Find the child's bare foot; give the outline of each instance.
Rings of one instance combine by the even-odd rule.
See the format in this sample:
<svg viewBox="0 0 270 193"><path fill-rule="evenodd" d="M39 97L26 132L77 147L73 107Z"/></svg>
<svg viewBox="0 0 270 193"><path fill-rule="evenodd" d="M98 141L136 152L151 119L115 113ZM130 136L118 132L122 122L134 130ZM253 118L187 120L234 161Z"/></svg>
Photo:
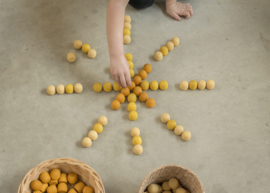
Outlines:
<svg viewBox="0 0 270 193"><path fill-rule="evenodd" d="M188 3L183 4L178 2L174 0L167 0L166 3L166 10L168 14L180 22L181 18L180 16L184 16L186 20L187 19L191 16L193 15L193 13L192 6Z"/></svg>

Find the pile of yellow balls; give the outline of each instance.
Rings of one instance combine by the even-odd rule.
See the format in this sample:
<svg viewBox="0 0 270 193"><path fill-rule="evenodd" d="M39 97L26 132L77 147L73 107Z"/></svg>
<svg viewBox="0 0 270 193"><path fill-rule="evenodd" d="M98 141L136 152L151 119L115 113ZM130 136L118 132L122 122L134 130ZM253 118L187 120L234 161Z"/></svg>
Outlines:
<svg viewBox="0 0 270 193"><path fill-rule="evenodd" d="M143 147L141 146L142 142L142 140L140 136L140 132L139 128L135 127L133 128L132 128L130 133L133 138L132 140L133 146L134 144L133 150L134 154L138 155L142 154L143 150Z"/></svg>
<svg viewBox="0 0 270 193"><path fill-rule="evenodd" d="M177 135L181 136L182 140L187 141L189 141L191 138L191 133L188 131L184 131L184 129L182 125L177 125L176 121L170 119L170 115L167 113L163 113L161 116L161 120L162 122L167 124L167 128L170 130L174 130L174 133Z"/></svg>
<svg viewBox="0 0 270 193"><path fill-rule="evenodd" d="M193 80L192 79L189 83L185 80L180 83L180 89L184 91L188 89L189 88L190 90L194 90L198 88L200 90L202 90L206 88L210 90L212 90L215 86L215 82L213 80L209 80L206 82L203 80L198 81L198 84L197 81Z"/></svg>
<svg viewBox="0 0 270 193"><path fill-rule="evenodd" d="M48 95L54 95L56 93L60 94L64 94L66 92L68 94L72 94L75 90L75 93L81 93L83 91L83 87L82 84L78 83L77 82L74 86L71 84L67 84L65 87L63 84L59 84L55 89L55 86L51 85L50 84L47 88L47 91Z"/></svg>
<svg viewBox="0 0 270 193"><path fill-rule="evenodd" d="M100 116L98 120L98 121L99 122L94 125L93 130L89 131L88 136L89 137L85 137L82 141L82 145L87 148L91 146L92 145L92 141L94 141L98 138L98 134L102 132L103 130L103 126L107 125L108 121L107 117L103 116Z"/></svg>
<svg viewBox="0 0 270 193"><path fill-rule="evenodd" d="M131 32L130 33L131 25L131 17L128 15L127 14L124 18L124 23L123 38L123 43L125 44L129 44L131 41L131 36L130 38Z"/></svg>
<svg viewBox="0 0 270 193"><path fill-rule="evenodd" d="M164 55L165 57L168 53L168 51L172 51L174 48L175 47L179 45L180 41L178 37L173 37L172 40L167 42L166 45L167 46L162 46L160 49L160 51L157 51L154 55L154 59L157 61L161 61L163 58Z"/></svg>
<svg viewBox="0 0 270 193"><path fill-rule="evenodd" d="M96 57L97 53L95 49L91 49L90 45L86 43L87 44L82 44L82 41L81 40L77 40L75 41L74 42L74 48L78 50L81 49L84 53L88 54L88 57L92 59ZM76 59L76 57L74 53L71 52L67 54L67 58L68 62L72 62L71 63L75 61Z"/></svg>
<svg viewBox="0 0 270 193"><path fill-rule="evenodd" d="M182 187L180 183L179 184L179 180L175 178L171 178L171 179L162 183L158 184L154 183L150 184L147 188L147 192L145 189L145 192L152 193L173 193L190 193L189 191Z"/></svg>

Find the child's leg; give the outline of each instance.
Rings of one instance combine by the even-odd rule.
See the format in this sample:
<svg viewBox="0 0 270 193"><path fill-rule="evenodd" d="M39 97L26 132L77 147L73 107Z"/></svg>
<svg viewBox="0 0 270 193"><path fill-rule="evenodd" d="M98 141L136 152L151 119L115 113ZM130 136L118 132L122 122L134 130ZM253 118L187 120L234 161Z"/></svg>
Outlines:
<svg viewBox="0 0 270 193"><path fill-rule="evenodd" d="M152 6L154 2L154 0L130 0L129 3L130 5L137 9L142 9Z"/></svg>

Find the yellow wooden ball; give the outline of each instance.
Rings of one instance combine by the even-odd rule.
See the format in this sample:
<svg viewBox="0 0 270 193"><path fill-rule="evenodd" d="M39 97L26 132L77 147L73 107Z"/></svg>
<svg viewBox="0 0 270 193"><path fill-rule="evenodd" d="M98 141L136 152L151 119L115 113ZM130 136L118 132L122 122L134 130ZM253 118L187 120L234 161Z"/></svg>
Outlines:
<svg viewBox="0 0 270 193"><path fill-rule="evenodd" d="M107 117L105 116L100 116L98 120L99 123L103 126L107 125L108 121Z"/></svg>
<svg viewBox="0 0 270 193"><path fill-rule="evenodd" d="M175 189L179 187L179 182L176 178L172 178L168 181L168 185L173 189Z"/></svg>
<svg viewBox="0 0 270 193"><path fill-rule="evenodd" d="M124 35L123 38L123 43L125 44L129 44L131 42L131 38L130 35Z"/></svg>
<svg viewBox="0 0 270 193"><path fill-rule="evenodd" d="M130 102L127 107L128 111L132 112L130 111L136 111L137 107L137 106L134 102Z"/></svg>
<svg viewBox="0 0 270 193"><path fill-rule="evenodd" d="M130 29L126 28L123 30L123 36L127 35L130 36L131 34Z"/></svg>
<svg viewBox="0 0 270 193"><path fill-rule="evenodd" d="M143 68L147 73L150 73L152 70L152 66L148 63L146 63Z"/></svg>
<svg viewBox="0 0 270 193"><path fill-rule="evenodd" d="M194 80L193 80L189 82L189 89L192 90L198 89L197 88L197 82Z"/></svg>
<svg viewBox="0 0 270 193"><path fill-rule="evenodd" d="M88 134L88 137L93 141L97 139L98 138L98 134L95 130L91 130Z"/></svg>
<svg viewBox="0 0 270 193"><path fill-rule="evenodd" d="M54 95L56 91L55 87L52 85L51 85L47 87L47 93L50 95Z"/></svg>
<svg viewBox="0 0 270 193"><path fill-rule="evenodd" d="M83 148L84 147L86 147L87 148L91 146L92 145L92 141L89 137L85 137L82 141Z"/></svg>
<svg viewBox="0 0 270 193"><path fill-rule="evenodd" d="M83 91L83 87L82 84L78 83L77 82L74 86L74 91L77 93L81 93Z"/></svg>
<svg viewBox="0 0 270 193"><path fill-rule="evenodd" d="M149 82L145 80L143 81L142 81L140 85L142 89L143 91L144 89L144 91L149 89Z"/></svg>
<svg viewBox="0 0 270 193"><path fill-rule="evenodd" d="M119 101L118 100L114 100L111 104L111 106L113 110L117 110L120 109L121 105Z"/></svg>
<svg viewBox="0 0 270 193"><path fill-rule="evenodd" d="M100 83L95 83L93 87L94 91L97 92L101 92L102 90L102 84Z"/></svg>
<svg viewBox="0 0 270 193"><path fill-rule="evenodd" d="M154 80L154 82L153 80L150 84L150 89L154 91L158 89L158 82Z"/></svg>
<svg viewBox="0 0 270 193"><path fill-rule="evenodd" d="M90 49L88 52L88 57L92 59L96 57L97 55L97 53L95 49Z"/></svg>
<svg viewBox="0 0 270 193"><path fill-rule="evenodd" d="M212 80L208 80L206 84L207 89L211 90L212 89L215 87L215 82Z"/></svg>
<svg viewBox="0 0 270 193"><path fill-rule="evenodd" d="M176 126L176 122L173 120L169 120L167 123L167 127L169 130L173 130Z"/></svg>
<svg viewBox="0 0 270 193"><path fill-rule="evenodd" d="M129 115L129 119L132 121L135 121L138 117L138 113L135 111L130 111Z"/></svg>
<svg viewBox="0 0 270 193"><path fill-rule="evenodd" d="M125 15L124 20L124 22L129 22L130 24L131 20L131 17L129 15Z"/></svg>
<svg viewBox="0 0 270 193"><path fill-rule="evenodd" d="M140 145L135 145L133 148L133 150L134 154L139 155L143 153L143 147Z"/></svg>
<svg viewBox="0 0 270 193"><path fill-rule="evenodd" d="M69 53L68 52L67 57L68 62L72 62L71 63L75 61L76 59L76 57L74 53Z"/></svg>
<svg viewBox="0 0 270 193"><path fill-rule="evenodd" d="M162 90L166 90L168 87L168 82L164 80L163 79L160 83L159 88Z"/></svg>
<svg viewBox="0 0 270 193"><path fill-rule="evenodd" d="M87 54L88 52L91 48L89 44L83 44L82 49L83 52Z"/></svg>
<svg viewBox="0 0 270 193"><path fill-rule="evenodd" d="M184 141L189 141L191 138L191 133L188 131L184 131L181 136Z"/></svg>
<svg viewBox="0 0 270 193"><path fill-rule="evenodd" d="M201 90L205 89L206 87L206 82L203 80L198 81L198 82L197 86L198 84L198 89Z"/></svg>
<svg viewBox="0 0 270 193"><path fill-rule="evenodd" d="M81 40L78 40L74 41L74 48L77 49L81 49L82 48L82 44Z"/></svg>
<svg viewBox="0 0 270 193"><path fill-rule="evenodd" d="M134 136L132 140L133 145L141 145L142 144L142 140L140 136Z"/></svg>
<svg viewBox="0 0 270 193"><path fill-rule="evenodd" d="M131 53L127 53L126 52L125 57L127 60L128 61L132 61L133 59L133 57Z"/></svg>
<svg viewBox="0 0 270 193"><path fill-rule="evenodd" d="M184 91L188 89L188 82L184 80L184 82L183 80L180 84L180 89Z"/></svg>
<svg viewBox="0 0 270 193"><path fill-rule="evenodd" d="M128 101L131 102L136 102L137 101L137 97L134 93L130 93L128 96Z"/></svg>
<svg viewBox="0 0 270 193"><path fill-rule="evenodd" d="M178 46L180 42L179 38L178 37L174 37L173 36L172 41L174 45L174 46Z"/></svg>
<svg viewBox="0 0 270 193"><path fill-rule="evenodd" d="M132 27L130 22L125 22L124 24L124 28L131 29Z"/></svg>
<svg viewBox="0 0 270 193"><path fill-rule="evenodd" d="M65 88L66 93L71 94L73 93L74 89L72 84L67 84Z"/></svg>
<svg viewBox="0 0 270 193"><path fill-rule="evenodd" d="M114 82L113 85L113 89L116 91L120 91L122 87L116 82Z"/></svg>
<svg viewBox="0 0 270 193"><path fill-rule="evenodd" d="M144 70L140 70L138 75L140 76L142 80L146 79L147 77L147 72Z"/></svg>
<svg viewBox="0 0 270 193"><path fill-rule="evenodd" d="M56 92L59 94L64 94L65 90L65 88L63 84L59 84L56 88Z"/></svg>
<svg viewBox="0 0 270 193"><path fill-rule="evenodd" d="M172 51L174 49L174 45L172 41L168 41L166 44L167 49L168 47L168 51Z"/></svg>
<svg viewBox="0 0 270 193"><path fill-rule="evenodd" d="M112 89L112 84L110 82L106 82L105 84L104 82L103 88L105 92L110 92Z"/></svg>
<svg viewBox="0 0 270 193"><path fill-rule="evenodd" d="M164 55L162 56L166 56L168 53L168 48L166 46L162 46L160 49L160 52Z"/></svg>
<svg viewBox="0 0 270 193"><path fill-rule="evenodd" d="M139 136L140 136L140 132L139 128L135 127L131 129L131 133L130 131L132 137Z"/></svg>
<svg viewBox="0 0 270 193"><path fill-rule="evenodd" d="M97 133L101 133L103 131L103 127L101 123L96 123L93 128Z"/></svg>
<svg viewBox="0 0 270 193"><path fill-rule="evenodd" d="M183 133L184 129L182 125L177 125L174 130L174 133L177 135L181 135Z"/></svg>
<svg viewBox="0 0 270 193"><path fill-rule="evenodd" d="M142 102L146 102L148 99L148 94L146 92L142 92L139 96L140 101Z"/></svg>
<svg viewBox="0 0 270 193"><path fill-rule="evenodd" d="M163 55L162 52L158 51L157 51L154 56L154 59L157 61L161 61L163 59Z"/></svg>
<svg viewBox="0 0 270 193"><path fill-rule="evenodd" d="M180 187L176 189L175 193L191 193L189 191L181 187Z"/></svg>
<svg viewBox="0 0 270 193"><path fill-rule="evenodd" d="M161 120L163 123L167 123L170 119L170 115L167 113L163 113L161 116Z"/></svg>

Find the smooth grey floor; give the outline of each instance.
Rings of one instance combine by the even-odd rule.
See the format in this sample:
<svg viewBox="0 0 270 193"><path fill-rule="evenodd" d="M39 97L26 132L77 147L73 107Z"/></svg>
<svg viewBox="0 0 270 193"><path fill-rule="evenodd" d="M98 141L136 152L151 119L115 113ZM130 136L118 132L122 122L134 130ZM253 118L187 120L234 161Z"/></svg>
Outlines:
<svg viewBox="0 0 270 193"><path fill-rule="evenodd" d="M229 0L185 1L193 4L194 14L190 19L177 22L166 14L164 2L157 2L150 8L138 11L129 6L126 11L132 18L132 41L124 50L133 54L134 69L137 73L146 62L152 64L153 70L148 76L147 80L168 80L169 88L165 91L148 91L149 96L156 100L156 106L150 110L143 103L137 102L139 118L134 122L129 121L125 102L119 111L112 111L110 104L117 92L105 93L95 93L92 88L95 82L113 82L109 72L109 58L107 46L105 24L107 0L62 1L0 0L0 71L0 182L1 192L16 192L23 177L31 168L48 159L60 157L70 157L85 162L98 172L102 179L107 193L136 193L144 177L153 169L164 164L178 164L188 168L195 172L203 183L207 193L220 193L245 192L270 193L270 20L270 1L239 0L235 1ZM188 142L184 142L160 122L160 115L165 112L169 113L174 120L192 133L192 139ZM81 141L101 115L108 116L109 122L91 148L82 148ZM80 94L47 96L46 89L48 85L83 83L84 91ZM214 90L180 91L179 86L181 80L215 79L216 85ZM174 36L178 36L182 42L160 62L153 61L153 55L157 50ZM136 157L132 152L130 129L135 126L141 129L144 151L142 155ZM90 59L80 51L74 50L72 42L78 38L97 50L97 59ZM71 51L77 55L77 62L71 63L66 62L66 54Z"/></svg>

